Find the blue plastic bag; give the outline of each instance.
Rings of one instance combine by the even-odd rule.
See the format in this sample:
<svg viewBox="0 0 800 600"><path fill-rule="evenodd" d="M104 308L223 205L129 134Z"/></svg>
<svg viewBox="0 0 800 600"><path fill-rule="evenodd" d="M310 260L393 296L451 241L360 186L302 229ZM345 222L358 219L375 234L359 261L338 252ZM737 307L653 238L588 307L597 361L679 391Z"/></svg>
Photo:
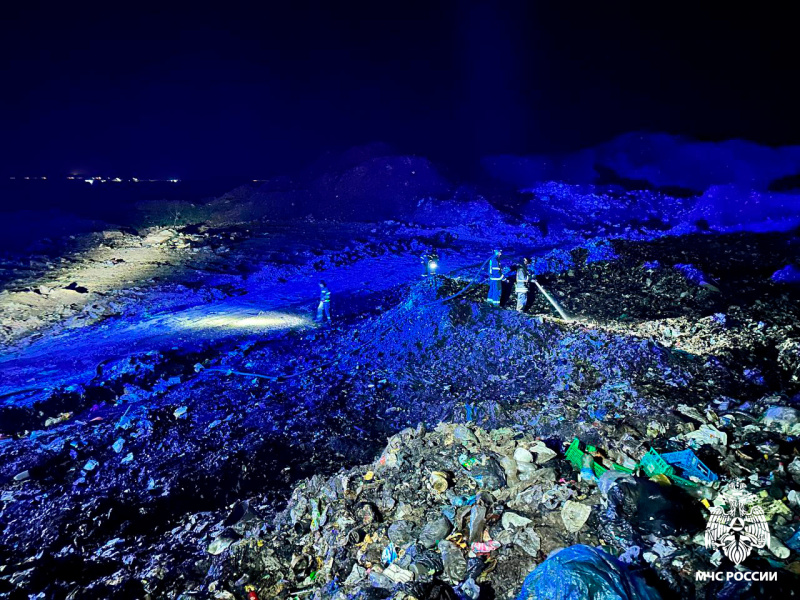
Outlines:
<svg viewBox="0 0 800 600"><path fill-rule="evenodd" d="M584 545L574 545L560 551L542 563L526 577L521 591L516 600L661 600L657 591L646 584L643 579L630 571L627 566L606 552Z"/></svg>

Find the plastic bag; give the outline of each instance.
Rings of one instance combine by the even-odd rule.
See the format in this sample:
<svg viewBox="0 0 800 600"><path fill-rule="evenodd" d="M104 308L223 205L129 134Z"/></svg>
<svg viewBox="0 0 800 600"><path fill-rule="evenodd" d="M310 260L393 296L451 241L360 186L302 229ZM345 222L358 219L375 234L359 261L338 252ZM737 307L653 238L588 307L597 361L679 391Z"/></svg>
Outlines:
<svg viewBox="0 0 800 600"><path fill-rule="evenodd" d="M441 554L444 571L444 579L452 583L458 583L464 580L467 574L467 562L460 549L456 545L449 541L443 540L437 545Z"/></svg>
<svg viewBox="0 0 800 600"><path fill-rule="evenodd" d="M423 528L419 537L419 543L426 548L431 548L436 545L439 541L444 539L450 532L452 527L449 521L445 517L441 517L435 520L429 521Z"/></svg>
<svg viewBox="0 0 800 600"><path fill-rule="evenodd" d="M476 482L479 488L493 490L506 486L506 480L504 472L496 460L490 457L485 459L483 463L477 463L471 469L469 474Z"/></svg>
<svg viewBox="0 0 800 600"><path fill-rule="evenodd" d="M550 557L527 576L517 600L660 600L660 595L625 565L606 552L584 545L575 545L564 549Z"/></svg>
<svg viewBox="0 0 800 600"><path fill-rule="evenodd" d="M632 481L622 481L610 489L607 496L609 504L606 514L606 521L617 528L617 535L628 540L632 539L634 531L643 536L651 534L661 537L686 533L694 533L706 527L700 504L691 497L675 486L665 487L647 479L636 478Z"/></svg>

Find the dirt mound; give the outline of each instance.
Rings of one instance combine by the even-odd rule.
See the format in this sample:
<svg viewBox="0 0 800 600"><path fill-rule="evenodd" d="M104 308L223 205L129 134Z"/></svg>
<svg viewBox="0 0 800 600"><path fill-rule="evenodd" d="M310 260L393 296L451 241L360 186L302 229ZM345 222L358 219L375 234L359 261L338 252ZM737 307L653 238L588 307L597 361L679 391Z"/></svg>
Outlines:
<svg viewBox="0 0 800 600"><path fill-rule="evenodd" d="M291 181L281 180L280 185L274 181L263 184L248 200L263 205L272 218L291 218L311 215L316 218L358 221L375 221L406 218L412 213L421 198L446 194L451 186L428 159L419 157L388 154L389 149L381 144L362 148L353 149L337 157L328 157Z"/></svg>
<svg viewBox="0 0 800 600"><path fill-rule="evenodd" d="M473 225L487 227L495 226L502 223L504 219L503 214L488 202L486 198L473 190L460 187L451 198L438 198L430 197L420 200L414 212L411 220L422 225L440 227L455 227L463 225Z"/></svg>
<svg viewBox="0 0 800 600"><path fill-rule="evenodd" d="M599 177L614 178L637 189L680 188L701 192L714 185L735 184L743 188L765 191L777 182L784 182L784 188L800 171L800 146L773 148L742 140L731 140L720 142L704 142L666 134L628 133L595 147L559 156L495 156L484 159L483 166L493 178L520 188L529 187L543 181L555 180L578 184L596 183Z"/></svg>

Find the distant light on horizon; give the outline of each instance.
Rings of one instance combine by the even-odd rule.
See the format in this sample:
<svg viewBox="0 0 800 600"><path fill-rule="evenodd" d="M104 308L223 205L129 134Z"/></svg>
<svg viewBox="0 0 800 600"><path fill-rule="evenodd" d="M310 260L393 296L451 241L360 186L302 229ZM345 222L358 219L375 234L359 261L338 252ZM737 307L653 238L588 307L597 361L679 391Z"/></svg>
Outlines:
<svg viewBox="0 0 800 600"><path fill-rule="evenodd" d="M108 182L121 183L182 183L184 180L178 177L162 178L146 178L134 177L124 178L119 176L101 175L82 175L75 172L71 172L68 174L59 174L55 176L37 175L33 176L29 175L8 176L8 180L28 180L32 181L39 180L49 180L53 179L62 181L67 180L71 181L78 180L99 182L104 183ZM263 182L268 181L267 179L253 179L252 182Z"/></svg>

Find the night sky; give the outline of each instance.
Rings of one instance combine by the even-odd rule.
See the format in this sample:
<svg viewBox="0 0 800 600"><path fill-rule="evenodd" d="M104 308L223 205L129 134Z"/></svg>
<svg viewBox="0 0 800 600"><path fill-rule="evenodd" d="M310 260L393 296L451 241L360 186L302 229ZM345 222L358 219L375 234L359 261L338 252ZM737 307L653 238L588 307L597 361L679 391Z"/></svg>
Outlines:
<svg viewBox="0 0 800 600"><path fill-rule="evenodd" d="M797 45L795 16L751 2L747 10L705 3L437 2L330 2L322 4L295 1L246 6L220 1L210 10L173 4L109 3L92 8L76 3L6 5L0 28L3 79L0 171L3 175L93 173L125 176L194 178L211 174L258 177L294 170L324 153L372 141L386 141L403 152L424 155L451 165L467 165L486 154L546 152L580 148L637 129L682 133L709 139L742 137L772 144L799 143Z"/></svg>

